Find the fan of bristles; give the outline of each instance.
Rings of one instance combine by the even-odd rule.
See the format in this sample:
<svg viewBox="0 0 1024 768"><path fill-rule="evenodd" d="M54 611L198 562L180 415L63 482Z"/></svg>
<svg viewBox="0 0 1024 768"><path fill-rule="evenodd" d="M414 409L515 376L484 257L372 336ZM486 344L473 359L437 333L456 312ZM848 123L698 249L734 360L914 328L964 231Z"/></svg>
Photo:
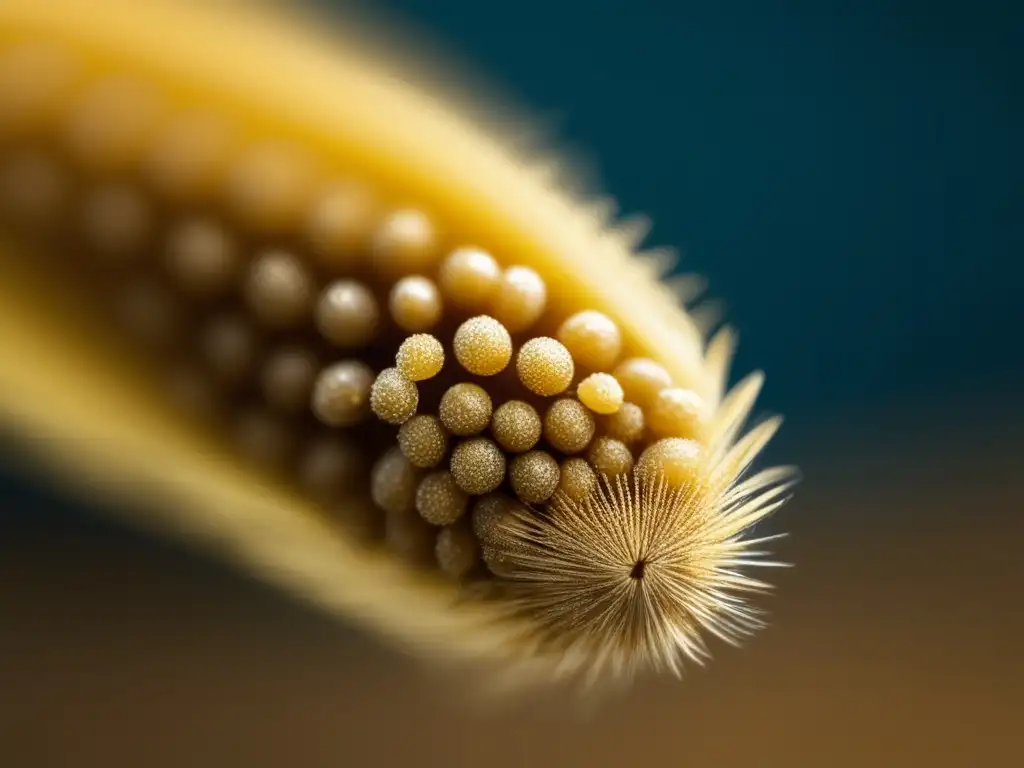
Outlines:
<svg viewBox="0 0 1024 768"><path fill-rule="evenodd" d="M544 272L518 263L514 252L492 253L473 244L447 242L433 217L413 206L390 207L376 195L371 179L353 180L298 145L272 136L241 139L227 111L183 106L146 79L129 74L83 74L68 47L11 43L0 50L0 203L5 229L45 253L77 254L60 268L80 270L83 286L157 365L171 394L195 418L225 426L242 452L289 476L370 548L378 541L396 557L454 582L464 597L495 602L524 626L523 638L534 654L558 653L566 673L627 677L644 668L680 670L683 658L699 661L705 654L702 630L733 642L760 625L756 613L738 594L766 586L741 571L765 563L746 531L782 503L793 479L785 470L742 476L777 426L768 421L735 443L761 382L753 376L725 400L672 377L659 361L627 350L619 324L598 307L575 307L572 295L550 299ZM724 371L731 346L726 340L716 364Z"/></svg>

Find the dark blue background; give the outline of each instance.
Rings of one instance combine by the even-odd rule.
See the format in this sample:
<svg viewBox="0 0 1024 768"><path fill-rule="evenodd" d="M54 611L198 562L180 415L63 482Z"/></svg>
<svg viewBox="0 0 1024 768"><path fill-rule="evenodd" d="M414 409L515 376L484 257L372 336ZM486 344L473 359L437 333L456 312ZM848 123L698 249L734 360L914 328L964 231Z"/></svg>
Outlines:
<svg viewBox="0 0 1024 768"><path fill-rule="evenodd" d="M618 198L624 210L648 212L656 222L649 244L679 246L686 269L704 273L742 335L737 372L763 367L769 374L764 403L799 423L857 409L1013 396L1024 383L1024 304L1021 300L1024 185L1021 53L1024 48L1024 11L1020 2L928 2L901 0L522 0L507 3L476 0L392 0L384 4L457 51L539 113L561 116L561 138L596 161L603 187Z"/></svg>

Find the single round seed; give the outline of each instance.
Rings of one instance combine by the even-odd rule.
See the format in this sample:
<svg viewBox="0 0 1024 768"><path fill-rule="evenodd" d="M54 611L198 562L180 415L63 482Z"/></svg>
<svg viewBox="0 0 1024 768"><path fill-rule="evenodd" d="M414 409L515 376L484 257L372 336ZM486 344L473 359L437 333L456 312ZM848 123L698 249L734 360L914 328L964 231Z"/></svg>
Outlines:
<svg viewBox="0 0 1024 768"><path fill-rule="evenodd" d="M392 318L401 329L411 333L428 331L435 327L442 317L443 307L439 291L432 281L424 277L415 275L402 278L391 289L389 297L389 308Z"/></svg>
<svg viewBox="0 0 1024 768"><path fill-rule="evenodd" d="M575 502L579 503L586 499L598 483L598 476L592 467L585 459L578 457L570 457L563 461L560 468L560 478L558 490Z"/></svg>
<svg viewBox="0 0 1024 768"><path fill-rule="evenodd" d="M471 373L482 376L489 376L497 374L506 368L512 356L512 341L509 333L503 325L492 317L482 315L470 319L461 324L455 334L453 344L456 358L462 367Z"/></svg>
<svg viewBox="0 0 1024 768"><path fill-rule="evenodd" d="M403 453L413 466L424 469L435 467L442 461L447 450L448 434L438 417L431 415L418 415L412 417L402 424L398 433L398 444Z"/></svg>
<svg viewBox="0 0 1024 768"><path fill-rule="evenodd" d="M261 409L243 412L235 424L235 440L242 454L255 462L278 469L287 465L293 454L296 444L295 434L287 423Z"/></svg>
<svg viewBox="0 0 1024 768"><path fill-rule="evenodd" d="M115 322L132 338L153 351L165 352L181 340L186 323L186 317L182 306L167 286L148 277L131 278L123 287L118 289L114 299Z"/></svg>
<svg viewBox="0 0 1024 768"><path fill-rule="evenodd" d="M513 333L519 333L529 328L539 319L545 308L547 296L546 286L542 278L532 269L520 266L516 266L506 269L495 292L491 307L492 314Z"/></svg>
<svg viewBox="0 0 1024 768"><path fill-rule="evenodd" d="M13 135L32 133L48 123L64 104L64 99L76 78L77 66L68 53L60 48L38 43L23 43L0 52L0 136L8 137Z"/></svg>
<svg viewBox="0 0 1024 768"><path fill-rule="evenodd" d="M621 387L614 377L606 373L594 373L585 378L577 387L577 396L588 408L598 414L607 415L617 413L623 402L623 392Z"/></svg>
<svg viewBox="0 0 1024 768"><path fill-rule="evenodd" d="M230 125L220 116L200 110L183 112L171 119L156 137L145 161L144 172L149 183L163 196L179 203L196 203L206 201L215 195L222 186L234 138Z"/></svg>
<svg viewBox="0 0 1024 768"><path fill-rule="evenodd" d="M258 359L260 343L255 331L245 318L235 314L227 314L216 317L209 322L200 334L201 355L207 367L221 383L230 387L236 387L245 383L252 373Z"/></svg>
<svg viewBox="0 0 1024 768"><path fill-rule="evenodd" d="M622 343L621 333L616 323L603 313L593 310L586 310L577 313L565 320L557 331L556 336L569 350L578 366L595 371L610 371L621 353Z"/></svg>
<svg viewBox="0 0 1024 768"><path fill-rule="evenodd" d="M549 453L539 450L533 450L513 458L509 470L509 478L511 486L519 499L527 503L541 503L550 498L557 488L560 480L560 471L558 463Z"/></svg>
<svg viewBox="0 0 1024 768"><path fill-rule="evenodd" d="M441 371L444 363L444 349L440 341L432 335L426 334L415 334L405 339L400 346L396 356L396 364L400 371L408 378L413 381L421 381L431 379Z"/></svg>
<svg viewBox="0 0 1024 768"><path fill-rule="evenodd" d="M661 475L668 486L675 488L691 488L701 481L703 474L703 451L701 445L693 440L681 438L665 438L654 443L645 450L637 463L637 472L653 479Z"/></svg>
<svg viewBox="0 0 1024 768"><path fill-rule="evenodd" d="M415 414L419 399L418 391L415 383L404 377L397 368L387 368L379 374L373 384L370 397L371 409L378 418L391 424L400 425Z"/></svg>
<svg viewBox="0 0 1024 768"><path fill-rule="evenodd" d="M665 368L650 358L628 358L620 363L615 369L613 374L623 390L625 399L638 405L645 410L651 406L661 390L672 385L671 376Z"/></svg>
<svg viewBox="0 0 1024 768"><path fill-rule="evenodd" d="M307 407L318 370L318 363L315 355L309 350L299 347L291 347L277 350L265 361L261 372L260 381L265 400L273 408L288 413L298 413Z"/></svg>
<svg viewBox="0 0 1024 768"><path fill-rule="evenodd" d="M408 564L420 567L428 567L434 563L434 547L436 540L435 529L427 523L413 510L407 511L387 511L385 515L385 544L390 551Z"/></svg>
<svg viewBox="0 0 1024 768"><path fill-rule="evenodd" d="M370 412L370 395L374 380L374 372L364 363L357 360L345 360L326 367L319 374L314 383L311 399L312 410L319 420L329 426L339 427L355 425L366 419Z"/></svg>
<svg viewBox="0 0 1024 768"><path fill-rule="evenodd" d="M505 456L497 445L489 439L477 437L466 440L458 444L453 451L450 463L451 473L461 489L472 495L479 495L495 490L503 481L506 468Z"/></svg>
<svg viewBox="0 0 1024 768"><path fill-rule="evenodd" d="M633 403L624 402L618 411L601 419L601 423L604 433L608 436L630 445L640 440L643 435L645 426L644 412L640 407Z"/></svg>
<svg viewBox="0 0 1024 768"><path fill-rule="evenodd" d="M418 476L415 469L402 453L399 448L395 447L386 452L374 465L371 471L371 498L376 505L389 514L400 514L414 511Z"/></svg>
<svg viewBox="0 0 1024 768"><path fill-rule="evenodd" d="M133 166L144 150L161 110L161 105L153 89L128 77L115 75L103 78L90 87L70 111L66 125L66 140L73 158L91 171L107 173L126 170Z"/></svg>
<svg viewBox="0 0 1024 768"><path fill-rule="evenodd" d="M433 525L441 526L453 523L465 513L469 499L468 495L462 490L448 471L437 471L429 474L422 478L416 492L416 509L422 518Z"/></svg>
<svg viewBox="0 0 1024 768"><path fill-rule="evenodd" d="M703 436L706 418L706 407L702 398L691 390L675 387L669 387L661 390L648 412L648 422L654 432L661 437L674 437L699 439Z"/></svg>
<svg viewBox="0 0 1024 768"><path fill-rule="evenodd" d="M380 313L376 298L365 285L357 281L344 279L336 281L328 285L321 294L315 310L315 322L320 333L329 342L340 347L351 348L366 346L373 340L380 323Z"/></svg>
<svg viewBox="0 0 1024 768"><path fill-rule="evenodd" d="M366 459L364 453L355 442L346 438L332 434L315 439L308 447L299 460L298 469L299 483L304 490L322 503L332 504L341 500L344 496L357 488L360 482L365 482Z"/></svg>
<svg viewBox="0 0 1024 768"><path fill-rule="evenodd" d="M517 374L522 382L530 391L543 396L552 396L564 392L571 384L574 372L573 360L567 349L557 340L547 337L538 337L528 341L520 348L516 363Z"/></svg>
<svg viewBox="0 0 1024 768"><path fill-rule="evenodd" d="M230 209L242 223L262 233L281 233L295 226L308 208L314 185L313 165L300 149L286 143L266 142L247 146L232 163L227 179L227 198Z"/></svg>
<svg viewBox="0 0 1024 768"><path fill-rule="evenodd" d="M371 254L375 271L386 279L392 280L408 274L423 274L431 272L437 258L436 237L433 226L425 214L418 210L399 210L392 214L381 223L373 239Z"/></svg>
<svg viewBox="0 0 1024 768"><path fill-rule="evenodd" d="M250 309L264 325L274 328L290 328L300 324L308 317L315 292L313 280L303 265L294 257L286 252L274 250L263 253L250 265L244 288L246 301Z"/></svg>
<svg viewBox="0 0 1024 768"><path fill-rule="evenodd" d="M81 225L90 245L100 255L113 261L122 262L140 255L153 231L153 215L150 205L138 188L127 184L110 183L93 188L86 193L81 210Z"/></svg>
<svg viewBox="0 0 1024 768"><path fill-rule="evenodd" d="M172 229L167 243L166 258L167 269L174 282L191 295L205 298L224 294L237 282L241 269L241 260L236 244L223 227L207 219L196 218L181 222Z"/></svg>
<svg viewBox="0 0 1024 768"><path fill-rule="evenodd" d="M571 454L580 452L589 444L595 433L596 425L593 414L582 403L572 398L560 398L550 405L544 417L543 434L548 443L557 450L563 453Z"/></svg>
<svg viewBox="0 0 1024 768"><path fill-rule="evenodd" d="M305 223L306 235L313 253L322 264L337 273L350 274L357 269L368 246L375 221L375 205L372 197L363 186L352 183L336 183L319 196L311 208Z"/></svg>
<svg viewBox="0 0 1024 768"><path fill-rule="evenodd" d="M469 526L463 523L446 526L438 533L435 548L435 555L438 565L442 572L453 578L462 578L469 574L476 565L480 558L480 548Z"/></svg>
<svg viewBox="0 0 1024 768"><path fill-rule="evenodd" d="M598 474L612 478L627 473L633 468L634 460L633 454L626 444L613 438L601 436L595 439L590 446L587 455L588 460Z"/></svg>
<svg viewBox="0 0 1024 768"><path fill-rule="evenodd" d="M478 434L488 427L492 413L492 403L489 394L481 386L471 383L459 383L448 389L442 397L439 406L440 419L450 433L460 436L469 436Z"/></svg>
<svg viewBox="0 0 1024 768"><path fill-rule="evenodd" d="M4 154L0 161L0 213L14 225L29 226L48 224L55 220L63 208L69 195L69 180L66 170L49 154L38 150L21 150Z"/></svg>
<svg viewBox="0 0 1024 768"><path fill-rule="evenodd" d="M446 302L465 311L478 312L485 310L501 278L501 270L494 258L489 253L477 248L461 248L450 254L441 264L438 281Z"/></svg>
<svg viewBox="0 0 1024 768"><path fill-rule="evenodd" d="M500 405L494 412L491 425L491 431L498 443L507 451L514 453L522 453L534 447L541 437L542 429L541 419L534 407L525 401L513 400Z"/></svg>
<svg viewBox="0 0 1024 768"><path fill-rule="evenodd" d="M501 492L493 492L482 496L475 501L471 513L472 532L482 546L498 546L509 542L510 537L504 527L512 520L514 510L517 504L515 500Z"/></svg>

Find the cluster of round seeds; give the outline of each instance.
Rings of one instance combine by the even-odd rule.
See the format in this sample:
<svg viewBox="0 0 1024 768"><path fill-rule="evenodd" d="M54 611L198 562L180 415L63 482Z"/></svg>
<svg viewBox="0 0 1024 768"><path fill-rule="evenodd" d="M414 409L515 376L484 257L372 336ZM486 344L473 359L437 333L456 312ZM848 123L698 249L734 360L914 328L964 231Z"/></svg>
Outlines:
<svg viewBox="0 0 1024 768"><path fill-rule="evenodd" d="M274 138L244 137L228 115L201 107L180 108L146 83L119 75L86 76L61 50L17 44L0 50L0 215L5 226L44 244L90 255L84 269L122 327L166 367L168 387L196 415L217 414L246 456L286 470L314 498L340 514L353 494L366 496L380 518L349 520L361 536L374 533L398 555L461 579L477 572L479 561L500 573L501 520L523 505L544 505L558 492L577 502L587 497L601 477L655 471L677 485L697 482L708 415L699 397L652 359L631 356L616 320L591 308L561 317L549 304L545 277L508 254L444 240L431 217L414 207L393 208L359 181L335 176L300 147Z"/></svg>

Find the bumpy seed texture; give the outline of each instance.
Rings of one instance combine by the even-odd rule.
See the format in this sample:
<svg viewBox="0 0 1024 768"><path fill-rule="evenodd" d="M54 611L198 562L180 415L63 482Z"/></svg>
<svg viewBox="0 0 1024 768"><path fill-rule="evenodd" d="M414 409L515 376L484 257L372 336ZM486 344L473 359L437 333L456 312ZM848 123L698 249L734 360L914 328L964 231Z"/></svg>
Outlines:
<svg viewBox="0 0 1024 768"><path fill-rule="evenodd" d="M635 404L626 402L613 414L603 417L601 423L604 433L608 436L621 441L627 445L631 445L637 442L643 437L645 425L645 419L643 410Z"/></svg>
<svg viewBox="0 0 1024 768"><path fill-rule="evenodd" d="M261 323L271 328L290 328L301 324L310 313L315 293L315 288L311 277L298 259L284 251L271 251L259 255L251 265L245 283L245 295L248 306Z"/></svg>
<svg viewBox="0 0 1024 768"><path fill-rule="evenodd" d="M672 385L672 380L670 375L664 367L649 358L630 358L623 361L614 369L613 374L621 386L626 400L635 403L645 410L651 406L661 390Z"/></svg>
<svg viewBox="0 0 1024 768"><path fill-rule="evenodd" d="M395 447L387 452L376 462L371 471L371 498L376 505L386 512L396 514L414 511L418 479L416 470L399 448Z"/></svg>
<svg viewBox="0 0 1024 768"><path fill-rule="evenodd" d="M529 390L541 396L551 396L563 393L571 384L574 372L573 360L568 350L559 341L548 337L538 337L528 341L521 347L517 356L516 367L518 377Z"/></svg>
<svg viewBox="0 0 1024 768"><path fill-rule="evenodd" d="M456 357L461 366L471 373L482 376L496 375L506 368L512 356L512 341L508 331L501 323L492 317L484 315L471 318L460 325L455 334L453 344Z"/></svg>
<svg viewBox="0 0 1024 768"><path fill-rule="evenodd" d="M492 418L491 429L493 435L501 447L512 453L521 453L532 449L540 439L542 432L542 420L532 405L523 401L514 400L504 403L495 410Z"/></svg>
<svg viewBox="0 0 1024 768"><path fill-rule="evenodd" d="M558 463L549 453L538 449L515 457L512 461L509 470L509 478L511 486L519 499L527 503L541 503L550 498L557 488L560 480L560 471Z"/></svg>
<svg viewBox="0 0 1024 768"><path fill-rule="evenodd" d="M564 494L570 499L576 502L580 502L587 498L599 482L597 475L587 460L579 457L569 457L562 462L560 469L560 476L558 491Z"/></svg>
<svg viewBox="0 0 1024 768"><path fill-rule="evenodd" d="M517 505L513 499L501 492L485 494L474 502L471 514L472 531L482 546L511 546L514 541L509 538L507 525L513 518L513 513Z"/></svg>
<svg viewBox="0 0 1024 768"><path fill-rule="evenodd" d="M586 310L573 315L563 322L557 331L556 338L568 349L579 366L595 371L610 371L617 361L622 349L621 333L616 323L604 314L593 310Z"/></svg>
<svg viewBox="0 0 1024 768"><path fill-rule="evenodd" d="M471 529L467 524L461 522L456 524L446 526L438 533L435 548L435 554L438 565L443 573L453 578L462 578L468 575L480 560L480 550L478 542Z"/></svg>
<svg viewBox="0 0 1024 768"><path fill-rule="evenodd" d="M261 386L266 402L277 410L288 413L298 413L307 407L318 367L315 355L309 350L297 347L279 349L269 356L264 363L260 376Z"/></svg>
<svg viewBox="0 0 1024 768"><path fill-rule="evenodd" d="M166 264L168 272L176 284L189 294L201 298L220 296L227 292L239 279L241 268L241 258L236 244L223 227L207 219L193 218L181 222L171 230L166 247Z"/></svg>
<svg viewBox="0 0 1024 768"><path fill-rule="evenodd" d="M312 396L312 410L319 420L327 425L337 427L351 426L362 422L370 413L370 399L374 378L372 370L363 362L356 360L347 360L333 364L322 370L315 380Z"/></svg>
<svg viewBox="0 0 1024 768"><path fill-rule="evenodd" d="M596 413L604 415L617 413L623 402L623 392L621 387L614 377L605 373L596 373L590 375L580 382L577 388L577 396L588 408Z"/></svg>
<svg viewBox="0 0 1024 768"><path fill-rule="evenodd" d="M401 424L415 414L419 399L417 385L402 375L398 368L388 368L381 372L373 383L370 396L370 405L374 414L382 420L395 425Z"/></svg>
<svg viewBox="0 0 1024 768"><path fill-rule="evenodd" d="M399 430L398 437L399 448L413 466L424 469L435 467L442 461L447 450L448 434L441 422L435 415L416 415L403 423Z"/></svg>
<svg viewBox="0 0 1024 768"><path fill-rule="evenodd" d="M421 276L409 276L401 279L392 287L389 297L389 310L392 318L397 326L406 332L415 333L428 331L434 328L440 320L443 312L443 306L439 291L433 281Z"/></svg>
<svg viewBox="0 0 1024 768"><path fill-rule="evenodd" d="M459 443L453 450L450 465L451 473L459 486L468 494L479 495L493 491L501 484L505 476L506 462L504 454L494 442L486 438L472 438Z"/></svg>
<svg viewBox="0 0 1024 768"><path fill-rule="evenodd" d="M317 328L326 340L339 347L352 348L365 346L371 342L378 328L380 320L380 311L376 300L369 288L356 280L338 280L328 285L321 294L316 307L315 318Z"/></svg>
<svg viewBox="0 0 1024 768"><path fill-rule="evenodd" d="M451 305L468 312L478 312L486 310L501 278L501 271L495 259L489 253L477 248L461 248L450 254L442 263L439 274L439 283L445 299Z"/></svg>
<svg viewBox="0 0 1024 768"><path fill-rule="evenodd" d="M431 271L438 254L435 234L433 226L425 214L416 210L402 210L391 214L380 226L374 237L372 252L372 260L375 271L385 279L397 279L403 275L416 274L425 274Z"/></svg>
<svg viewBox="0 0 1024 768"><path fill-rule="evenodd" d="M699 395L691 390L674 387L662 389L655 399L648 413L648 422L652 430L659 436L702 439L706 417L706 407Z"/></svg>
<svg viewBox="0 0 1024 768"><path fill-rule="evenodd" d="M552 403L545 414L543 428L544 438L557 450L563 453L571 454L580 452L589 444L595 433L596 423L593 414L577 400L570 398L561 398Z"/></svg>
<svg viewBox="0 0 1024 768"><path fill-rule="evenodd" d="M504 272L497 288L491 308L493 314L511 333L519 333L529 328L540 318L545 308L547 297L547 290L543 279L532 269L515 265Z"/></svg>
<svg viewBox="0 0 1024 768"><path fill-rule="evenodd" d="M653 444L644 451L637 463L637 474L646 477L653 477L660 474L667 485L673 488L683 488L692 486L701 480L703 452L701 445L693 440L681 438L666 438Z"/></svg>
<svg viewBox="0 0 1024 768"><path fill-rule="evenodd" d="M417 489L415 503L418 513L430 524L439 526L452 524L465 513L469 499L468 495L456 482L449 471L437 471L429 474L422 478Z"/></svg>
<svg viewBox="0 0 1024 768"><path fill-rule="evenodd" d="M440 402L439 413L441 420L448 431L456 436L469 436L478 434L488 427L492 413L492 402L490 396L482 386L466 382L452 386L444 394Z"/></svg>
<svg viewBox="0 0 1024 768"><path fill-rule="evenodd" d="M403 375L411 381L422 381L435 377L441 370L444 363L444 348L438 339L428 334L416 334L407 338L400 346L396 356L396 365Z"/></svg>
<svg viewBox="0 0 1024 768"><path fill-rule="evenodd" d="M615 477L626 474L633 468L634 460L633 455L629 447L622 442L609 437L602 436L595 439L588 450L587 459L600 476Z"/></svg>

